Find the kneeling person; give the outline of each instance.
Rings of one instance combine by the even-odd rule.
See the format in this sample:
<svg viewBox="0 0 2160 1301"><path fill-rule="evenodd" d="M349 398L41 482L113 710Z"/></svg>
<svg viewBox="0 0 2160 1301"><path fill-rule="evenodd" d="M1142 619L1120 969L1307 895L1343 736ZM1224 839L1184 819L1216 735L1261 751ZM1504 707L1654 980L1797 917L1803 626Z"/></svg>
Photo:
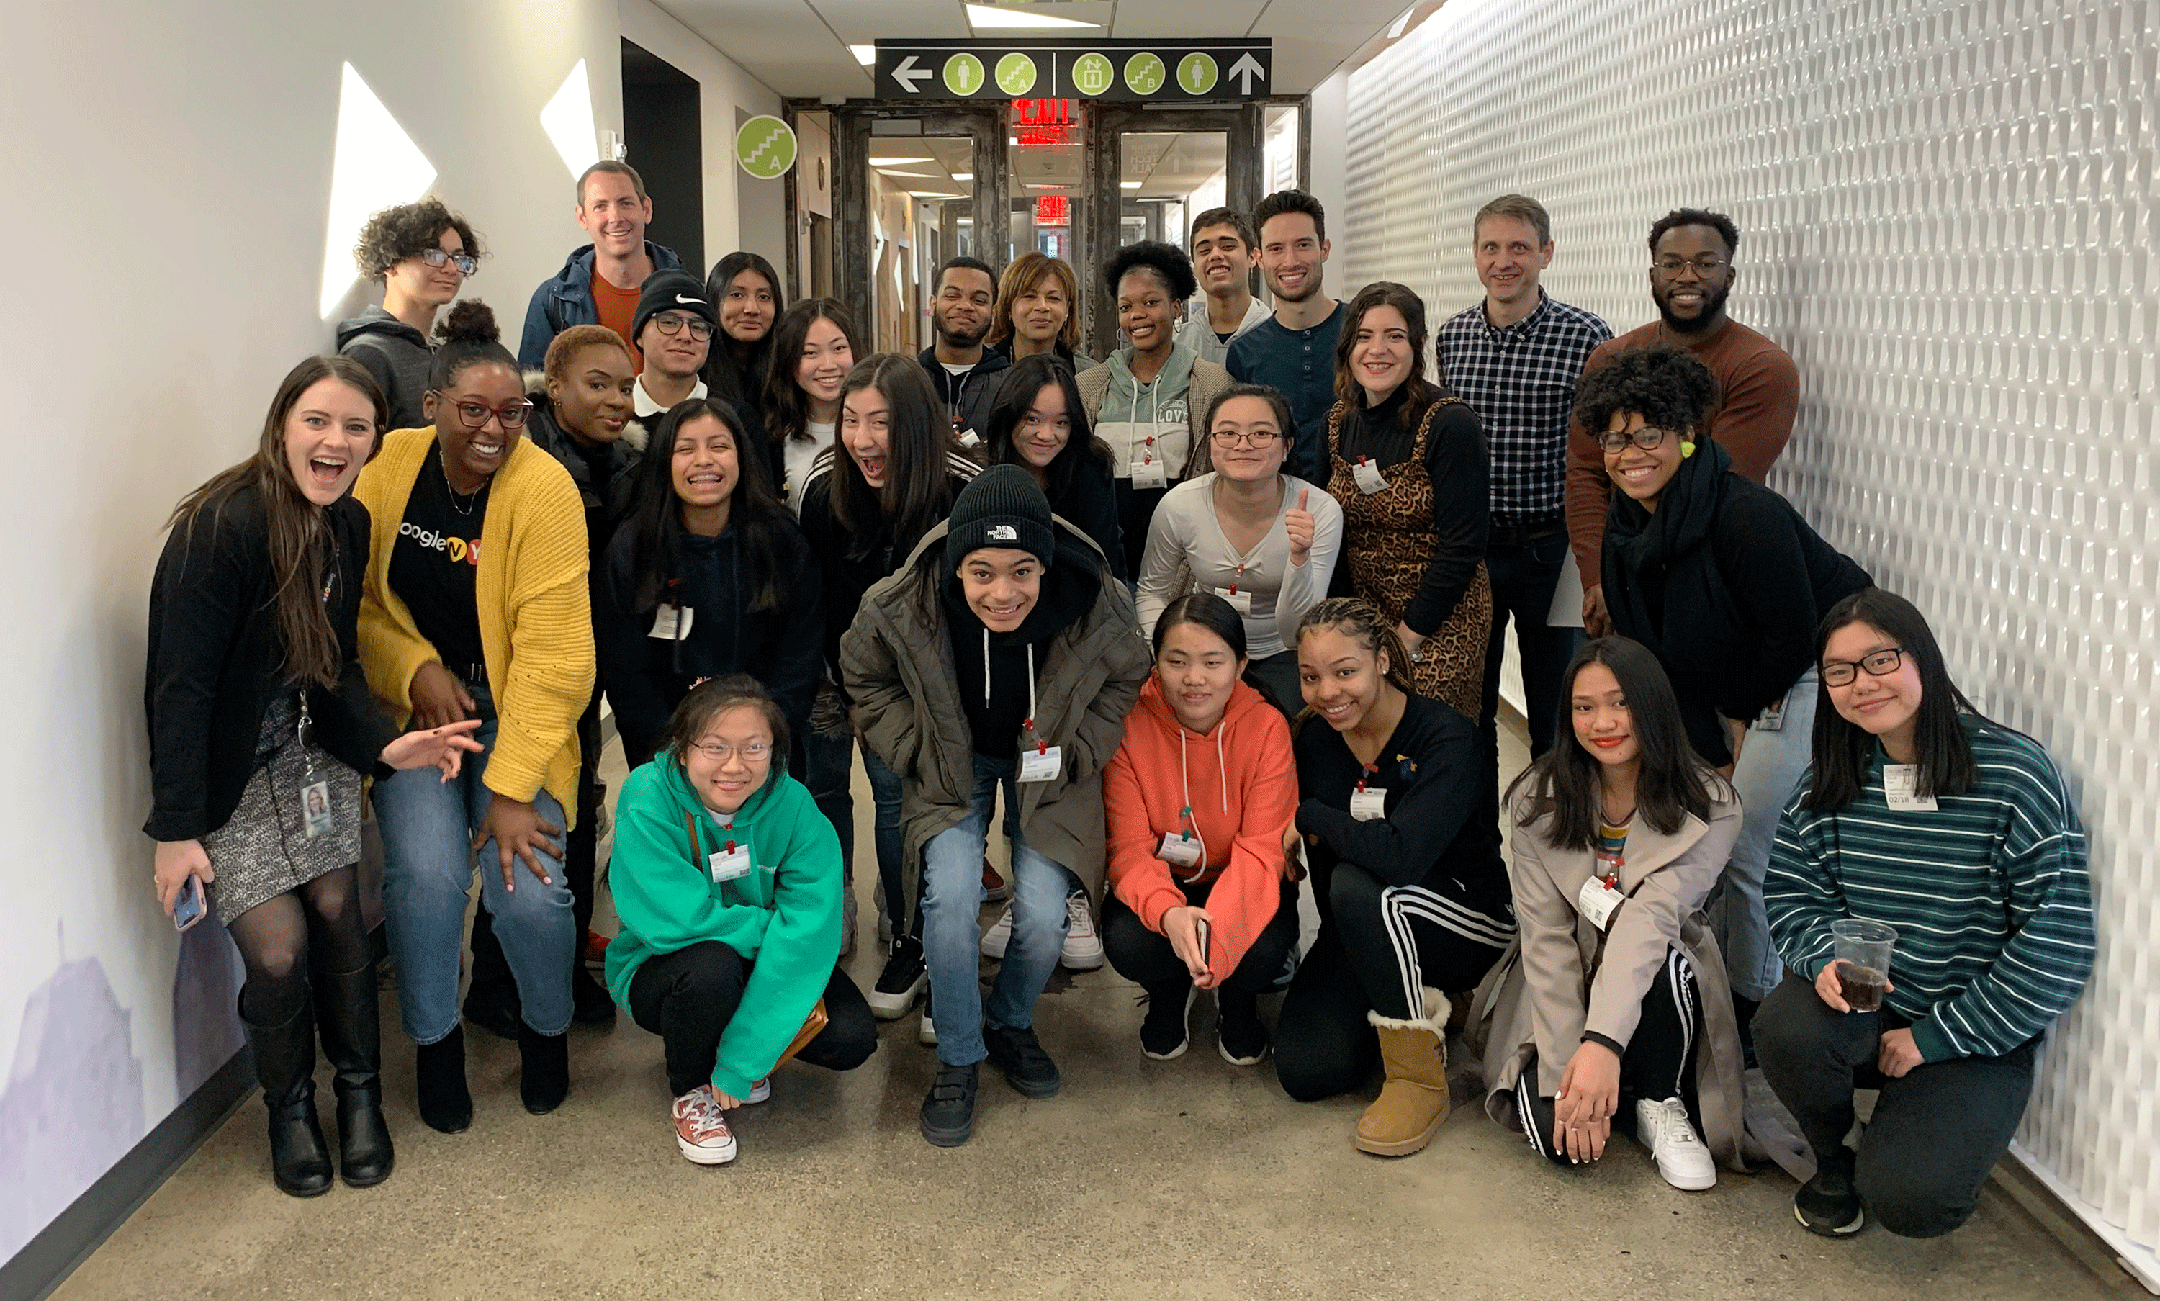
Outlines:
<svg viewBox="0 0 2160 1301"><path fill-rule="evenodd" d="M687 695L671 717L661 753L629 775L620 797L610 878L622 929L607 950L606 985L641 1027L663 1036L678 1144L686 1158L703 1165L730 1162L738 1149L724 1113L768 1096L768 1078L822 999L828 1023L798 1050L802 1060L834 1070L853 1069L877 1049L875 1022L861 993L835 964L840 950L843 889L838 838L801 783L786 774L787 726L778 706L752 678L740 673L701 684Z"/></svg>

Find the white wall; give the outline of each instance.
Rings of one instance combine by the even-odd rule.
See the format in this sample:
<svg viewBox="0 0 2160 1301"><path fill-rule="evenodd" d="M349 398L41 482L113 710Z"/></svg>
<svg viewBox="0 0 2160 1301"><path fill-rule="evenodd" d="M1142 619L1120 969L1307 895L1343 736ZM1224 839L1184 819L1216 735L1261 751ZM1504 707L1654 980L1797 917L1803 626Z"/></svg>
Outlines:
<svg viewBox="0 0 2160 1301"><path fill-rule="evenodd" d="M0 622L0 662L14 686L10 744L0 747L0 823L10 828L0 874L0 1260L11 1255L176 1103L175 1004L184 1038L231 1031L230 983L191 976L175 991L177 940L151 897L142 688L146 591L165 515L184 490L251 452L275 384L293 363L332 339L318 306L342 62L351 62L438 170L434 191L475 223L489 254L467 292L495 304L513 344L528 294L578 242L570 175L536 116L580 58L588 62L597 126L620 131L618 16L615 0L385 0L363 7L309 0L273 7L96 0L79 6L13 4L0 9L0 120L8 123L14 187L0 234L14 250L10 310L0 314L0 394L17 416L17 488L0 520L0 576L10 616ZM727 216L732 195L711 196L707 212ZM191 970L228 960L214 947ZM709 56L693 75L722 71Z"/></svg>
<svg viewBox="0 0 2160 1301"><path fill-rule="evenodd" d="M1544 280L1550 292L1628 329L1649 318L1644 237L1653 218L1681 204L1725 210L1742 228L1732 314L1781 340L1800 366L1803 402L1794 440L1771 480L1834 542L1930 614L1961 685L1992 715L2040 738L2064 767L2090 831L2101 943L2094 981L2054 1033L2019 1143L2153 1281L2160 1209L2150 1084L2160 1070L2151 974L2160 959L2160 773L2153 662L2160 490L2153 475L2160 402L2152 384L2153 268L2160 254L2154 69L2160 38L2146 0L1589 0L1563 6L1451 0L1416 32L1351 77L1347 130L1315 137L1315 168L1347 144L1349 205L1336 253L1347 262L1338 293L1386 276L1419 290L1436 322L1480 297L1468 254L1470 214L1509 189L1537 195L1554 215L1557 258Z"/></svg>

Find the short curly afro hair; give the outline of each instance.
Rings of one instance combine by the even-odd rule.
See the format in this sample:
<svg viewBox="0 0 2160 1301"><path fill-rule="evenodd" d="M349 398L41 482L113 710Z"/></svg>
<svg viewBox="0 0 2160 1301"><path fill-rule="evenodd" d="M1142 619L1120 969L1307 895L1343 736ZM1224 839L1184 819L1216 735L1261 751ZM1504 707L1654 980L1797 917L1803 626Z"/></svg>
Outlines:
<svg viewBox="0 0 2160 1301"><path fill-rule="evenodd" d="M1689 352L1668 344L1624 351L1605 364L1585 374L1578 387L1573 414L1593 438L1606 431L1616 413L1639 413L1647 425L1676 432L1700 430L1706 412L1718 399L1719 383L1708 367Z"/></svg>
<svg viewBox="0 0 2160 1301"><path fill-rule="evenodd" d="M361 274L370 279L381 278L401 262L437 247L445 230L457 230L467 255L477 260L485 256L477 233L463 217L438 200L432 198L379 210L370 217L362 229L354 249L355 262Z"/></svg>
<svg viewBox="0 0 2160 1301"><path fill-rule="evenodd" d="M1182 302L1192 297L1197 290L1197 283L1190 259L1182 249L1162 241L1144 241L1120 248L1104 270L1104 281L1114 300L1124 276L1136 270L1145 270L1161 281L1173 299Z"/></svg>

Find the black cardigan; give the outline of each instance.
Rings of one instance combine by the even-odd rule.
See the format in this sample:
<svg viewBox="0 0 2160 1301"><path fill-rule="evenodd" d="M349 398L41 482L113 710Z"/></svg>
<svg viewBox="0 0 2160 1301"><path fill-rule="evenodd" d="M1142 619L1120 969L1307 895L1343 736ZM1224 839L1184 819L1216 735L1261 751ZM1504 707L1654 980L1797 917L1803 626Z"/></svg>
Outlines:
<svg viewBox="0 0 2160 1301"><path fill-rule="evenodd" d="M228 822L254 769L257 740L269 701L292 688L281 673L285 656L276 615L267 518L255 487L244 484L200 511L192 530L183 525L170 533L155 572L150 596L145 703L151 746L153 808L143 831L160 842L200 838ZM363 774L380 773L379 754L398 733L370 698L357 656L356 624L369 552L370 519L366 508L347 495L324 511L337 559L329 609L343 667L337 690L307 689L314 741L335 758Z"/></svg>

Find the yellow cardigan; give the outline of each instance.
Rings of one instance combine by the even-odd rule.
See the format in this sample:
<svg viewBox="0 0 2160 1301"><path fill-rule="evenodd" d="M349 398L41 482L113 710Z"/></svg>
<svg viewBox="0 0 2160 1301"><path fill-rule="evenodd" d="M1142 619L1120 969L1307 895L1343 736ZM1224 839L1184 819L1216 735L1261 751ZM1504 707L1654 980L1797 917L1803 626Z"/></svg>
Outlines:
<svg viewBox="0 0 2160 1301"><path fill-rule="evenodd" d="M594 690L595 658L587 582L588 554L582 502L572 479L558 461L520 436L492 480L475 577L477 612L487 678L500 722L482 780L491 791L529 803L543 787L561 804L566 823L574 823L579 752L575 727ZM356 481L354 495L372 515L371 548L358 624L359 655L372 693L386 701L401 728L411 718L410 683L418 668L441 657L417 629L409 609L388 585L391 556L412 488L437 437L433 427L392 431Z"/></svg>

